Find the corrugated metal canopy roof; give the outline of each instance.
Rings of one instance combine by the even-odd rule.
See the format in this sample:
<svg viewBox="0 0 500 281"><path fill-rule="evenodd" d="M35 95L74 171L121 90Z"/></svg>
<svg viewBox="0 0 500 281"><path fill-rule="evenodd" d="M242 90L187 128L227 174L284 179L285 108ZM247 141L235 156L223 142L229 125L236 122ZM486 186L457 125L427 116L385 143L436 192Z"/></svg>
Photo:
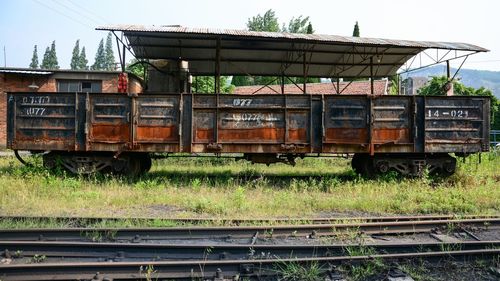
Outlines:
<svg viewBox="0 0 500 281"><path fill-rule="evenodd" d="M189 62L190 73L197 75L212 75L216 74L217 47L219 47L220 67L220 75L270 75L303 76L305 72L310 77L370 77L370 58L373 58L373 77L383 77L394 75L405 62L417 54L427 49L436 49L478 52L484 52L489 50L474 45L463 43L416 41L352 37L314 34L297 34L273 32L261 32L168 26L116 25L97 27L98 30L121 31L125 34L137 58L142 59L158 59L185 60Z"/></svg>

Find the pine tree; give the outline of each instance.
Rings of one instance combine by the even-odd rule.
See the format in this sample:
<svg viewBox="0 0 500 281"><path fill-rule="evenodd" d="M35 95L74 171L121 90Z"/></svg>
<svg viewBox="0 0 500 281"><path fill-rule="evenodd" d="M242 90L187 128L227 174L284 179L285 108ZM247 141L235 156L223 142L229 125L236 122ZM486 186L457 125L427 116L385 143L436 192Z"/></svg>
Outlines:
<svg viewBox="0 0 500 281"><path fill-rule="evenodd" d="M358 22L356 21L353 32L353 35L351 36L356 37L360 37L360 32Z"/></svg>
<svg viewBox="0 0 500 281"><path fill-rule="evenodd" d="M309 24L307 26L306 33L309 34L313 34L314 32L314 30L310 21Z"/></svg>
<svg viewBox="0 0 500 281"><path fill-rule="evenodd" d="M78 65L78 69L83 70L87 70L88 68L88 60L86 58L86 53L84 45L81 50L81 52L79 56Z"/></svg>
<svg viewBox="0 0 500 281"><path fill-rule="evenodd" d="M56 51L55 41L53 41L51 45L50 52L50 57L49 55L50 62L49 69L59 69L58 61Z"/></svg>
<svg viewBox="0 0 500 281"><path fill-rule="evenodd" d="M96 53L95 60L94 64L91 67L92 70L104 70L105 68L105 56L104 45L104 41L105 40L101 39Z"/></svg>
<svg viewBox="0 0 500 281"><path fill-rule="evenodd" d="M34 45L33 55L32 57L31 64L30 62L29 68L33 68L34 69L38 68L39 63L38 58L37 49L37 45Z"/></svg>
<svg viewBox="0 0 500 281"><path fill-rule="evenodd" d="M70 67L72 70L76 70L79 69L80 51L79 44L79 40L77 40L74 47L71 60Z"/></svg>
<svg viewBox="0 0 500 281"><path fill-rule="evenodd" d="M115 60L113 50L112 38L112 34L113 33L109 32L106 40L105 53L105 69L108 70L115 70Z"/></svg>
<svg viewBox="0 0 500 281"><path fill-rule="evenodd" d="M43 58L41 66L42 69L50 69L50 49L51 48L47 47L45 52Z"/></svg>

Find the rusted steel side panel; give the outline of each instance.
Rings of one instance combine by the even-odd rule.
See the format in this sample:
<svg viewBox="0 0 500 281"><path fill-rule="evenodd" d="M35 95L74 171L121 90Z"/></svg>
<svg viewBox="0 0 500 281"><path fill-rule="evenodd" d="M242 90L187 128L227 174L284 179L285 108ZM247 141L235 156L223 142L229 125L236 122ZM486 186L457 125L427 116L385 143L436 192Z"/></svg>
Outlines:
<svg viewBox="0 0 500 281"><path fill-rule="evenodd" d="M375 152L413 152L413 140L411 132L412 123L411 119L412 98L408 96L385 96L372 99L372 103L373 123L371 137Z"/></svg>
<svg viewBox="0 0 500 281"><path fill-rule="evenodd" d="M192 128L191 132L192 136L192 143L191 145L199 143L205 143L206 144L215 142L215 137L214 130L216 122L216 115L215 117L216 109L216 96L212 95L192 95Z"/></svg>
<svg viewBox="0 0 500 281"><path fill-rule="evenodd" d="M285 129L284 114L278 110L272 113L268 111L244 110L239 110L226 110L220 114L218 127L219 129L219 143L232 143L236 142L241 143L284 143Z"/></svg>
<svg viewBox="0 0 500 281"><path fill-rule="evenodd" d="M213 143L215 140L214 132L215 118L215 110L198 110L194 109L193 118L193 143Z"/></svg>
<svg viewBox="0 0 500 281"><path fill-rule="evenodd" d="M128 149L130 143L131 133L131 98L125 95L99 94L89 95L90 115L87 121L89 126L88 143L90 150L103 151L120 151Z"/></svg>
<svg viewBox="0 0 500 281"><path fill-rule="evenodd" d="M76 93L57 93L57 95L52 93L8 93L8 99L9 109L8 118L13 120L8 122L10 126L9 131L8 147L17 150L75 150L75 142L76 134L75 117L76 109L75 105Z"/></svg>
<svg viewBox="0 0 500 281"><path fill-rule="evenodd" d="M367 152L369 141L368 117L369 111L369 102L366 96L338 96L324 96L324 125L323 152L337 153L356 152Z"/></svg>
<svg viewBox="0 0 500 281"><path fill-rule="evenodd" d="M134 122L136 129L135 143L168 143L179 144L179 109L180 95L175 96L140 96L136 98L137 108L137 112L134 116Z"/></svg>
<svg viewBox="0 0 500 281"><path fill-rule="evenodd" d="M489 126L489 121L487 117L485 119L484 109L489 110L489 106L484 107L485 103L489 105L489 99L485 97L425 97L425 152L440 152L444 153L463 152L480 152L488 141L484 139L484 130L488 130ZM489 117L489 112L485 115Z"/></svg>
<svg viewBox="0 0 500 281"><path fill-rule="evenodd" d="M310 116L311 104L310 97L306 96L278 95L221 95L217 96L199 95L193 95L193 152L208 152L216 150L218 152L273 152L280 153L300 150L310 153ZM206 144L205 146L197 144Z"/></svg>
<svg viewBox="0 0 500 281"><path fill-rule="evenodd" d="M285 106L285 97L277 95L268 95L266 96L219 96L219 113L217 117L218 133L218 143L240 143L244 144L263 143L285 143L285 114L283 110Z"/></svg>

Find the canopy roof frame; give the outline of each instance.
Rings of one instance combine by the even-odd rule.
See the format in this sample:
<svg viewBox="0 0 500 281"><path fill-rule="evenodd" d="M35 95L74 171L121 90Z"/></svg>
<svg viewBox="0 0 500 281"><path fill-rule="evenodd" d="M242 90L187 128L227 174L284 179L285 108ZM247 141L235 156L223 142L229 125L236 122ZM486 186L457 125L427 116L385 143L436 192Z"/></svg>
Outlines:
<svg viewBox="0 0 500 281"><path fill-rule="evenodd" d="M303 89L306 93L306 81L308 77L339 78L361 78L368 77L372 80L377 77L387 77L404 73L432 65L447 62L448 67L450 60L466 57L476 53L489 51L487 49L470 44L463 43L416 41L351 37L311 34L295 34L275 32L259 32L235 30L201 29L176 26L153 26L147 27L136 25L110 25L96 28L100 30L107 30L112 32L123 46L120 58L123 70L125 66L125 48L139 60L163 59L189 62L190 73L196 76L208 75L216 77L215 92L220 90L220 75L278 76L285 77L304 77ZM422 54L432 61L422 66ZM410 68L418 57L421 66L415 68ZM427 53L432 49L436 50L436 57ZM121 32L120 39L115 32ZM440 50L446 53L440 55Z"/></svg>

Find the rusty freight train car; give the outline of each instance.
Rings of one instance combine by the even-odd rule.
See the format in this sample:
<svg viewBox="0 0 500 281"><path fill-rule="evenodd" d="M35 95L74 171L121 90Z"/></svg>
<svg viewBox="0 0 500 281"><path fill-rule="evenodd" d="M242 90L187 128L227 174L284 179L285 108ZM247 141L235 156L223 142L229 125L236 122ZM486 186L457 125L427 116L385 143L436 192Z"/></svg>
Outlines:
<svg viewBox="0 0 500 281"><path fill-rule="evenodd" d="M419 174L426 166L432 172L450 174L455 171L456 161L452 154L466 155L488 150L490 99L486 97L373 95L373 79L394 75L411 58L428 49L447 51L436 63L485 51L482 47L461 43L423 42L343 37L338 36L198 29L174 27L109 26L100 29L123 32L128 42L121 50L120 57L123 68L127 49L133 51L135 57L150 65L148 88L143 94L61 93L8 93L8 147L16 151L25 150L44 153L44 165L50 168L60 164L72 172L112 171L130 174L145 172L151 167L151 155L155 153L190 153L235 154L257 163L294 162L297 157L327 154L353 154L353 170L368 176L393 170L408 175ZM281 83L282 91L274 94L237 95L220 93L220 75L249 75L272 76ZM330 95L309 93L305 82L308 77L328 77L338 82L342 78L368 77L372 83L372 91L363 95L343 95L340 86ZM214 94L191 93L191 76L214 75ZM283 85L288 77L301 77L304 83L296 84L304 94L286 94ZM455 52L455 57L446 57Z"/></svg>

